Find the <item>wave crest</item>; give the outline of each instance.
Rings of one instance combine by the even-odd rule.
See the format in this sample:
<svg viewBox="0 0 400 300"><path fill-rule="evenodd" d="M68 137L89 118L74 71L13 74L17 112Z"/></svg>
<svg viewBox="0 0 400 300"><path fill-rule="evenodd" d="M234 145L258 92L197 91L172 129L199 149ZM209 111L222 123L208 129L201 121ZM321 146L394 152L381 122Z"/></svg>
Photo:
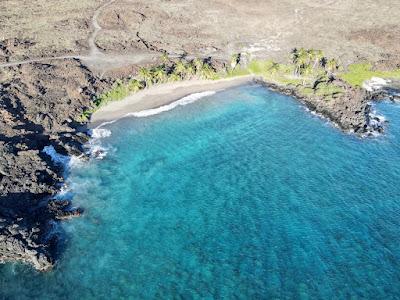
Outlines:
<svg viewBox="0 0 400 300"><path fill-rule="evenodd" d="M216 91L204 91L206 92L194 93L192 94L182 98L176 101L166 105L158 107L158 108L149 109L137 112L129 113L125 116L143 117L146 117L159 114L166 111L169 111L179 106L183 106L194 102L200 99L205 97L210 96L216 93Z"/></svg>
<svg viewBox="0 0 400 300"><path fill-rule="evenodd" d="M180 99L169 104L161 106L157 108L149 109L137 112L128 113L123 117L146 117L159 114L163 112L169 111L179 106L183 106L195 102L200 99L209 96L214 95L217 91L206 91L204 92L194 93ZM114 123L119 119L111 121L105 122L94 129L92 129L90 134L91 138L87 146L90 157L97 159L104 159L109 151L109 148L102 146L101 139L109 137L112 133L111 130L103 128L101 127Z"/></svg>
<svg viewBox="0 0 400 300"><path fill-rule="evenodd" d="M52 145L48 145L50 146L45 146L42 151L51 157L52 161L57 164L67 166L70 161L70 157L69 156L65 156L61 154L58 153Z"/></svg>
<svg viewBox="0 0 400 300"><path fill-rule="evenodd" d="M101 128L98 127L98 128L93 129L91 132L91 137L97 139L103 138L111 136L111 131L107 129Z"/></svg>

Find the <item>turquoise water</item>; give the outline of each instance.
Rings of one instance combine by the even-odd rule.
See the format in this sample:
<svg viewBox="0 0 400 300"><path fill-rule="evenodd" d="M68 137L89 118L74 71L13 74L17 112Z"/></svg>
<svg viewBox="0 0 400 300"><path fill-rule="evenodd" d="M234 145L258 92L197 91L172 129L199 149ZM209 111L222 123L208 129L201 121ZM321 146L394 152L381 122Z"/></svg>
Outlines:
<svg viewBox="0 0 400 300"><path fill-rule="evenodd" d="M386 136L363 140L343 133L308 112L293 99L269 91L255 84L224 91L191 104L152 117L124 119L107 127L113 134L100 142L109 149L107 158L73 167L68 180L75 197L74 202L86 208L84 217L64 223L67 239L63 256L53 272L41 274L19 264L0 265L0 294L2 298L83 299L389 299L400 298L400 106L387 103L380 104L376 109L391 121Z"/></svg>

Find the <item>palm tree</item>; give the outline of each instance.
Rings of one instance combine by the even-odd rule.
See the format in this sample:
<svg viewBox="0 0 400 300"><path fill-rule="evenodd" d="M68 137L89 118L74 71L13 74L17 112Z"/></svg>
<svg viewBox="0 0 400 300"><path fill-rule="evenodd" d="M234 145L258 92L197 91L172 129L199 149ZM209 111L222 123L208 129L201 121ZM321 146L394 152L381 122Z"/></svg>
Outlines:
<svg viewBox="0 0 400 300"><path fill-rule="evenodd" d="M165 81L167 77L167 76L166 72L162 66L158 67L152 72L154 82L161 83Z"/></svg>
<svg viewBox="0 0 400 300"><path fill-rule="evenodd" d="M170 60L168 55L167 52L163 52L163 54L161 56L161 60L164 65L166 65Z"/></svg>
<svg viewBox="0 0 400 300"><path fill-rule="evenodd" d="M138 75L141 80L145 82L146 87L147 87L151 86L152 82L152 75L149 69L143 67L139 69Z"/></svg>
<svg viewBox="0 0 400 300"><path fill-rule="evenodd" d="M186 65L186 69L185 71L187 76L192 77L196 74L196 69L194 65L192 64L194 63L189 63Z"/></svg>
<svg viewBox="0 0 400 300"><path fill-rule="evenodd" d="M296 64L297 62L298 56L298 52L297 48L293 48L291 51L291 59L293 64Z"/></svg>
<svg viewBox="0 0 400 300"><path fill-rule="evenodd" d="M291 55L292 61L295 66L294 73L295 76L300 76L303 72L305 67L309 64L310 52L304 49L305 48L299 48L301 49L294 48L291 53Z"/></svg>
<svg viewBox="0 0 400 300"><path fill-rule="evenodd" d="M130 81L128 87L129 91L132 91L130 92L136 93L138 91L143 88L143 84L138 80L134 79Z"/></svg>
<svg viewBox="0 0 400 300"><path fill-rule="evenodd" d="M179 81L181 80L181 77L177 74L175 73L171 73L168 78L168 80L172 82Z"/></svg>
<svg viewBox="0 0 400 300"><path fill-rule="evenodd" d="M202 78L207 79L212 79L214 78L216 74L213 68L208 64L203 64L203 66L200 73Z"/></svg>
<svg viewBox="0 0 400 300"><path fill-rule="evenodd" d="M292 62L295 66L294 73L295 76L298 76L299 74L300 69L299 66L299 52L297 48L293 48L291 52L291 58Z"/></svg>
<svg viewBox="0 0 400 300"><path fill-rule="evenodd" d="M326 57L324 56L323 56L320 61L320 64L323 69L327 68L326 67L327 61L328 61Z"/></svg>
<svg viewBox="0 0 400 300"><path fill-rule="evenodd" d="M324 55L322 51L320 50L313 50L313 57L314 61L313 68L314 69L320 64L324 57Z"/></svg>
<svg viewBox="0 0 400 300"><path fill-rule="evenodd" d="M274 62L273 61L271 68L270 66L269 71L273 74L277 73L279 71L280 65L278 63Z"/></svg>
<svg viewBox="0 0 400 300"><path fill-rule="evenodd" d="M300 75L304 73L304 69L309 65L309 53L303 48L301 48L298 52L297 63L296 67L297 71L297 75Z"/></svg>
<svg viewBox="0 0 400 300"><path fill-rule="evenodd" d="M186 67L185 63L181 60L180 60L175 64L174 73L178 75L179 75L182 80L185 78L186 72Z"/></svg>
<svg viewBox="0 0 400 300"><path fill-rule="evenodd" d="M303 85L305 85L305 81L306 81L308 75L312 74L313 70L312 66L309 64L307 65L303 68L303 73L305 76L303 78Z"/></svg>
<svg viewBox="0 0 400 300"><path fill-rule="evenodd" d="M203 67L203 63L204 64L202 60L198 58L195 58L192 63L195 68L196 74L199 74L201 71Z"/></svg>
<svg viewBox="0 0 400 300"><path fill-rule="evenodd" d="M231 57L231 63L230 61L231 69L234 70L239 63L240 61L240 53L236 53L238 54L233 54Z"/></svg>
<svg viewBox="0 0 400 300"><path fill-rule="evenodd" d="M339 66L338 62L335 59L331 59L327 61L326 66L328 73L333 73L337 70Z"/></svg>

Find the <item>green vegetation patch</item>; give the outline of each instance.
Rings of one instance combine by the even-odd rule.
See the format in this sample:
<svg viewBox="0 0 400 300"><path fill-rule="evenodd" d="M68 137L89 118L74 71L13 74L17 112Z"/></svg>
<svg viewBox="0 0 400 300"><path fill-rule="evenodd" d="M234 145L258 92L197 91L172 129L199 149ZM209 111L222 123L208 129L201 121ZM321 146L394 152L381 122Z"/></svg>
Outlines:
<svg viewBox="0 0 400 300"><path fill-rule="evenodd" d="M259 76L263 77L266 81L274 83L280 85L292 85L296 86L301 84L305 81L307 81L305 77L303 78L294 74L294 69L295 69L293 65L280 64L275 62L271 60L254 60L249 63L248 68L249 73Z"/></svg>
<svg viewBox="0 0 400 300"><path fill-rule="evenodd" d="M400 69L389 71L376 71L372 70L372 65L369 63L360 63L356 64L350 64L347 71L338 76L349 84L354 87L361 87L364 81L369 80L373 77L400 79Z"/></svg>
<svg viewBox="0 0 400 300"><path fill-rule="evenodd" d="M340 94L344 93L344 89L342 87L332 84L330 84L326 82L319 83L315 90L315 94L318 96L322 96L324 97L331 98Z"/></svg>
<svg viewBox="0 0 400 300"><path fill-rule="evenodd" d="M78 119L78 121L83 122L87 121L93 113L103 106L112 101L119 101L125 98L131 94L136 92L143 88L144 86L140 81L135 79L132 79L125 83L121 82L123 81L118 80L114 83L113 87L109 90L104 92L95 98L94 102L94 106L90 109L85 110Z"/></svg>
<svg viewBox="0 0 400 300"><path fill-rule="evenodd" d="M343 88L337 85L331 80L341 68L336 59L329 59L325 57L322 51L318 50L300 48L302 49L293 49L291 56L292 62L289 64L280 64L270 60L254 60L249 63L248 68L250 73L263 77L266 81L285 86L295 86L298 92L302 95L308 97L315 95L323 97L328 100L345 92Z"/></svg>
<svg viewBox="0 0 400 300"><path fill-rule="evenodd" d="M251 60L247 57L248 64L243 67L240 54L232 54L230 64L223 70L217 73L208 60L196 59L191 60L181 59L172 61L165 53L161 59L163 64L147 68L141 68L135 78L126 82L116 81L111 89L99 95L95 100L92 108L84 111L79 120L84 122L97 110L102 106L112 101L119 101L140 90L156 84L193 79L209 79L214 80L222 78L228 78L248 75L252 74L263 77L265 81L284 86L294 86L301 95L308 97L315 95L329 100L345 92L344 88L335 84L333 78L338 77L355 87L360 87L364 81L373 77L392 78L400 78L400 69L391 71L374 71L370 63L351 64L346 73L335 58L329 59L325 57L322 51L318 50L301 48L291 50L291 63L287 64L276 63L272 60Z"/></svg>
<svg viewBox="0 0 400 300"><path fill-rule="evenodd" d="M221 74L218 74L216 71L208 61L199 59L198 58L191 60L180 59L176 61L171 61L167 55L163 55L162 58L163 63L159 65L147 68L141 68L135 78L128 81L129 82L116 81L110 90L104 92L98 96L96 98L93 103L93 107L84 111L78 119L81 122L86 122L94 112L111 101L119 101L137 92L142 89L150 87L156 84L194 79L206 79L213 80L221 78ZM242 71L243 70L237 69L231 72L231 76L239 76ZM223 77L227 77L226 73Z"/></svg>
<svg viewBox="0 0 400 300"><path fill-rule="evenodd" d="M244 76L249 75L251 74L249 70L246 68L236 68L233 70L229 70L218 73L220 78L231 78L240 76Z"/></svg>
<svg viewBox="0 0 400 300"><path fill-rule="evenodd" d="M298 90L301 95L308 97L314 95L315 90L310 87L302 87L304 86L301 87L300 86Z"/></svg>
<svg viewBox="0 0 400 300"><path fill-rule="evenodd" d="M97 109L104 105L112 101L117 101L121 100L125 98L131 94L136 92L143 88L144 86L139 80L133 79L124 84L122 81L117 81L110 90L107 91L99 95L96 99L94 103Z"/></svg>
<svg viewBox="0 0 400 300"><path fill-rule="evenodd" d="M265 73L266 72L270 72L273 67L276 66L277 69L278 67L279 69L280 65L271 60L253 60L249 63L248 68L248 70L252 73L256 75L261 75Z"/></svg>

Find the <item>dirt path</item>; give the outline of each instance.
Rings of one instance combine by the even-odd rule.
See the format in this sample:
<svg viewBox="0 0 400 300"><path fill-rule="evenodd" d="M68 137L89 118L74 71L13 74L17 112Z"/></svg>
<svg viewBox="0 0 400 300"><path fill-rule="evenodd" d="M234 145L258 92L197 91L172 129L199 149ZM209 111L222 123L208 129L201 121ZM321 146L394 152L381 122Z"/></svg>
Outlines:
<svg viewBox="0 0 400 300"><path fill-rule="evenodd" d="M51 60L73 59L76 58L78 59L82 57L78 56L70 55L71 56L66 56L50 57L46 57L35 59L34 59L19 61L4 63L0 64L0 67L9 67L26 64L34 63L39 62L43 62Z"/></svg>
<svg viewBox="0 0 400 300"><path fill-rule="evenodd" d="M96 38L102 29L97 20L103 10L117 1L118 0L111 0L97 8L92 18L92 24L93 30L87 40L87 44L89 45L89 51L88 55L70 55L51 57L45 57L34 59L10 62L0 64L0 67L9 67L21 65L54 60L73 59L79 59L91 69L99 72L103 75L106 71L110 70L128 65L145 63L149 62L160 54L145 53L123 54L108 54L101 51L96 43Z"/></svg>
<svg viewBox="0 0 400 300"><path fill-rule="evenodd" d="M90 48L89 57L94 57L101 54L101 51L96 44L96 38L102 28L101 27L98 23L97 19L102 11L108 6L109 6L115 2L117 0L111 0L106 3L98 8L95 12L92 18L92 25L94 29L92 33L89 37L87 41L89 45Z"/></svg>

